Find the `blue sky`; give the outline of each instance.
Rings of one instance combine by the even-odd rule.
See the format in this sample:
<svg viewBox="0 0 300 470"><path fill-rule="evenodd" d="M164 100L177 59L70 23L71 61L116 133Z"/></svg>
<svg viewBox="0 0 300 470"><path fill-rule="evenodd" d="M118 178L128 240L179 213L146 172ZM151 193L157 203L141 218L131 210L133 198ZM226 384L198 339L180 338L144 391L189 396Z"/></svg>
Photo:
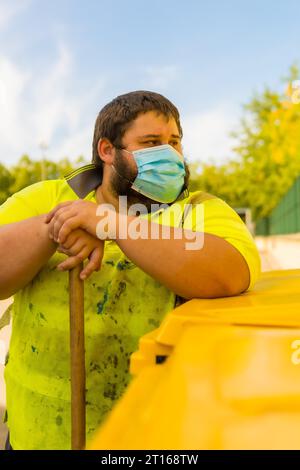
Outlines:
<svg viewBox="0 0 300 470"><path fill-rule="evenodd" d="M72 159L83 153L89 160L91 153L91 142L95 118L102 106L119 94L138 89L147 89L163 93L176 104L180 111L183 125L185 154L190 161L200 160L206 161L213 157L215 162L220 162L230 155L230 149L234 143L228 134L237 127L242 111L242 105L248 101L255 91L261 91L266 84L278 90L284 89L280 78L286 75L291 64L300 61L300 2L291 0L261 1L233 0L137 1L51 0L0 0L0 162L10 165L16 162L22 153L28 153L33 159L41 156L40 142L47 144L46 155L55 160L67 155Z"/></svg>

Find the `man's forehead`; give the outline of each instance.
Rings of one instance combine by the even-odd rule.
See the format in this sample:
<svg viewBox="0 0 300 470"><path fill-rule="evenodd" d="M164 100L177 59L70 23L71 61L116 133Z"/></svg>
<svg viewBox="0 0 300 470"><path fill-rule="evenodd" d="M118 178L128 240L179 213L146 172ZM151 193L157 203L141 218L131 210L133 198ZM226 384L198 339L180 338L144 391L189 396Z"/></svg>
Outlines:
<svg viewBox="0 0 300 470"><path fill-rule="evenodd" d="M134 120L129 128L126 133L126 135L130 135L133 137L154 137L161 136L165 134L169 134L175 137L179 138L179 133L177 125L175 120L173 116L167 117L161 114L157 114L156 112L151 111L140 115Z"/></svg>

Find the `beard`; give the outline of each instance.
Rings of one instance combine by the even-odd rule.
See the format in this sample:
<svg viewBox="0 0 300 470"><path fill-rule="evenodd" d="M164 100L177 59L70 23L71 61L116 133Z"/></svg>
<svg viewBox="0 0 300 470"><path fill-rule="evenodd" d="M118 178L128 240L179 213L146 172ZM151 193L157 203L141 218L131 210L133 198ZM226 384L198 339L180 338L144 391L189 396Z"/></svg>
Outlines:
<svg viewBox="0 0 300 470"><path fill-rule="evenodd" d="M148 213L151 212L151 204L163 204L140 193L131 188L132 184L136 177L138 172L136 167L135 169L130 167L126 158L122 154L122 150L116 149L114 165L110 183L111 189L115 197L122 196L127 196L127 209L134 204L143 204L147 209ZM188 188L190 173L187 163L184 161L185 172L184 183L183 187L181 191ZM163 203L169 207L174 201L171 203Z"/></svg>

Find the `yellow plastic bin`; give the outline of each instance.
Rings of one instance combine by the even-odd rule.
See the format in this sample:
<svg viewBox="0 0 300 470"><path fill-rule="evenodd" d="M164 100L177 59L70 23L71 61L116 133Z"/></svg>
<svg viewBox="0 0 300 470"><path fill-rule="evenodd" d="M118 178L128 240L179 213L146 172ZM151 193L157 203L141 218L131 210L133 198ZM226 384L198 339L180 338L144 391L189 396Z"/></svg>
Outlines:
<svg viewBox="0 0 300 470"><path fill-rule="evenodd" d="M141 338L138 351L131 356L131 371L135 377L120 402L116 405L90 445L94 449L300 449L300 270L290 270L264 273L253 291L236 297L208 300L193 300L170 312L159 328Z"/></svg>

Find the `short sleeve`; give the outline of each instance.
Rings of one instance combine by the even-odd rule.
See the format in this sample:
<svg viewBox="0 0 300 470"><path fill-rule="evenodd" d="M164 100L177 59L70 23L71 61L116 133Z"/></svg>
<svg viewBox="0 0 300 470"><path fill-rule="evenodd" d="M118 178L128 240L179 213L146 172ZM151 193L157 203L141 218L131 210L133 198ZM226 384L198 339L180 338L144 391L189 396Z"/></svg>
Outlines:
<svg viewBox="0 0 300 470"><path fill-rule="evenodd" d="M8 198L0 207L0 225L3 225L13 223L46 213L55 205L57 189L57 184L58 180L49 180L36 183L25 188Z"/></svg>
<svg viewBox="0 0 300 470"><path fill-rule="evenodd" d="M250 274L250 283L248 289L252 288L259 276L261 271L261 263L259 253L253 238L247 227L235 211L229 205L219 198L211 198L200 204L194 204L192 209L184 224L184 228L215 235L224 239L237 249L247 262Z"/></svg>

